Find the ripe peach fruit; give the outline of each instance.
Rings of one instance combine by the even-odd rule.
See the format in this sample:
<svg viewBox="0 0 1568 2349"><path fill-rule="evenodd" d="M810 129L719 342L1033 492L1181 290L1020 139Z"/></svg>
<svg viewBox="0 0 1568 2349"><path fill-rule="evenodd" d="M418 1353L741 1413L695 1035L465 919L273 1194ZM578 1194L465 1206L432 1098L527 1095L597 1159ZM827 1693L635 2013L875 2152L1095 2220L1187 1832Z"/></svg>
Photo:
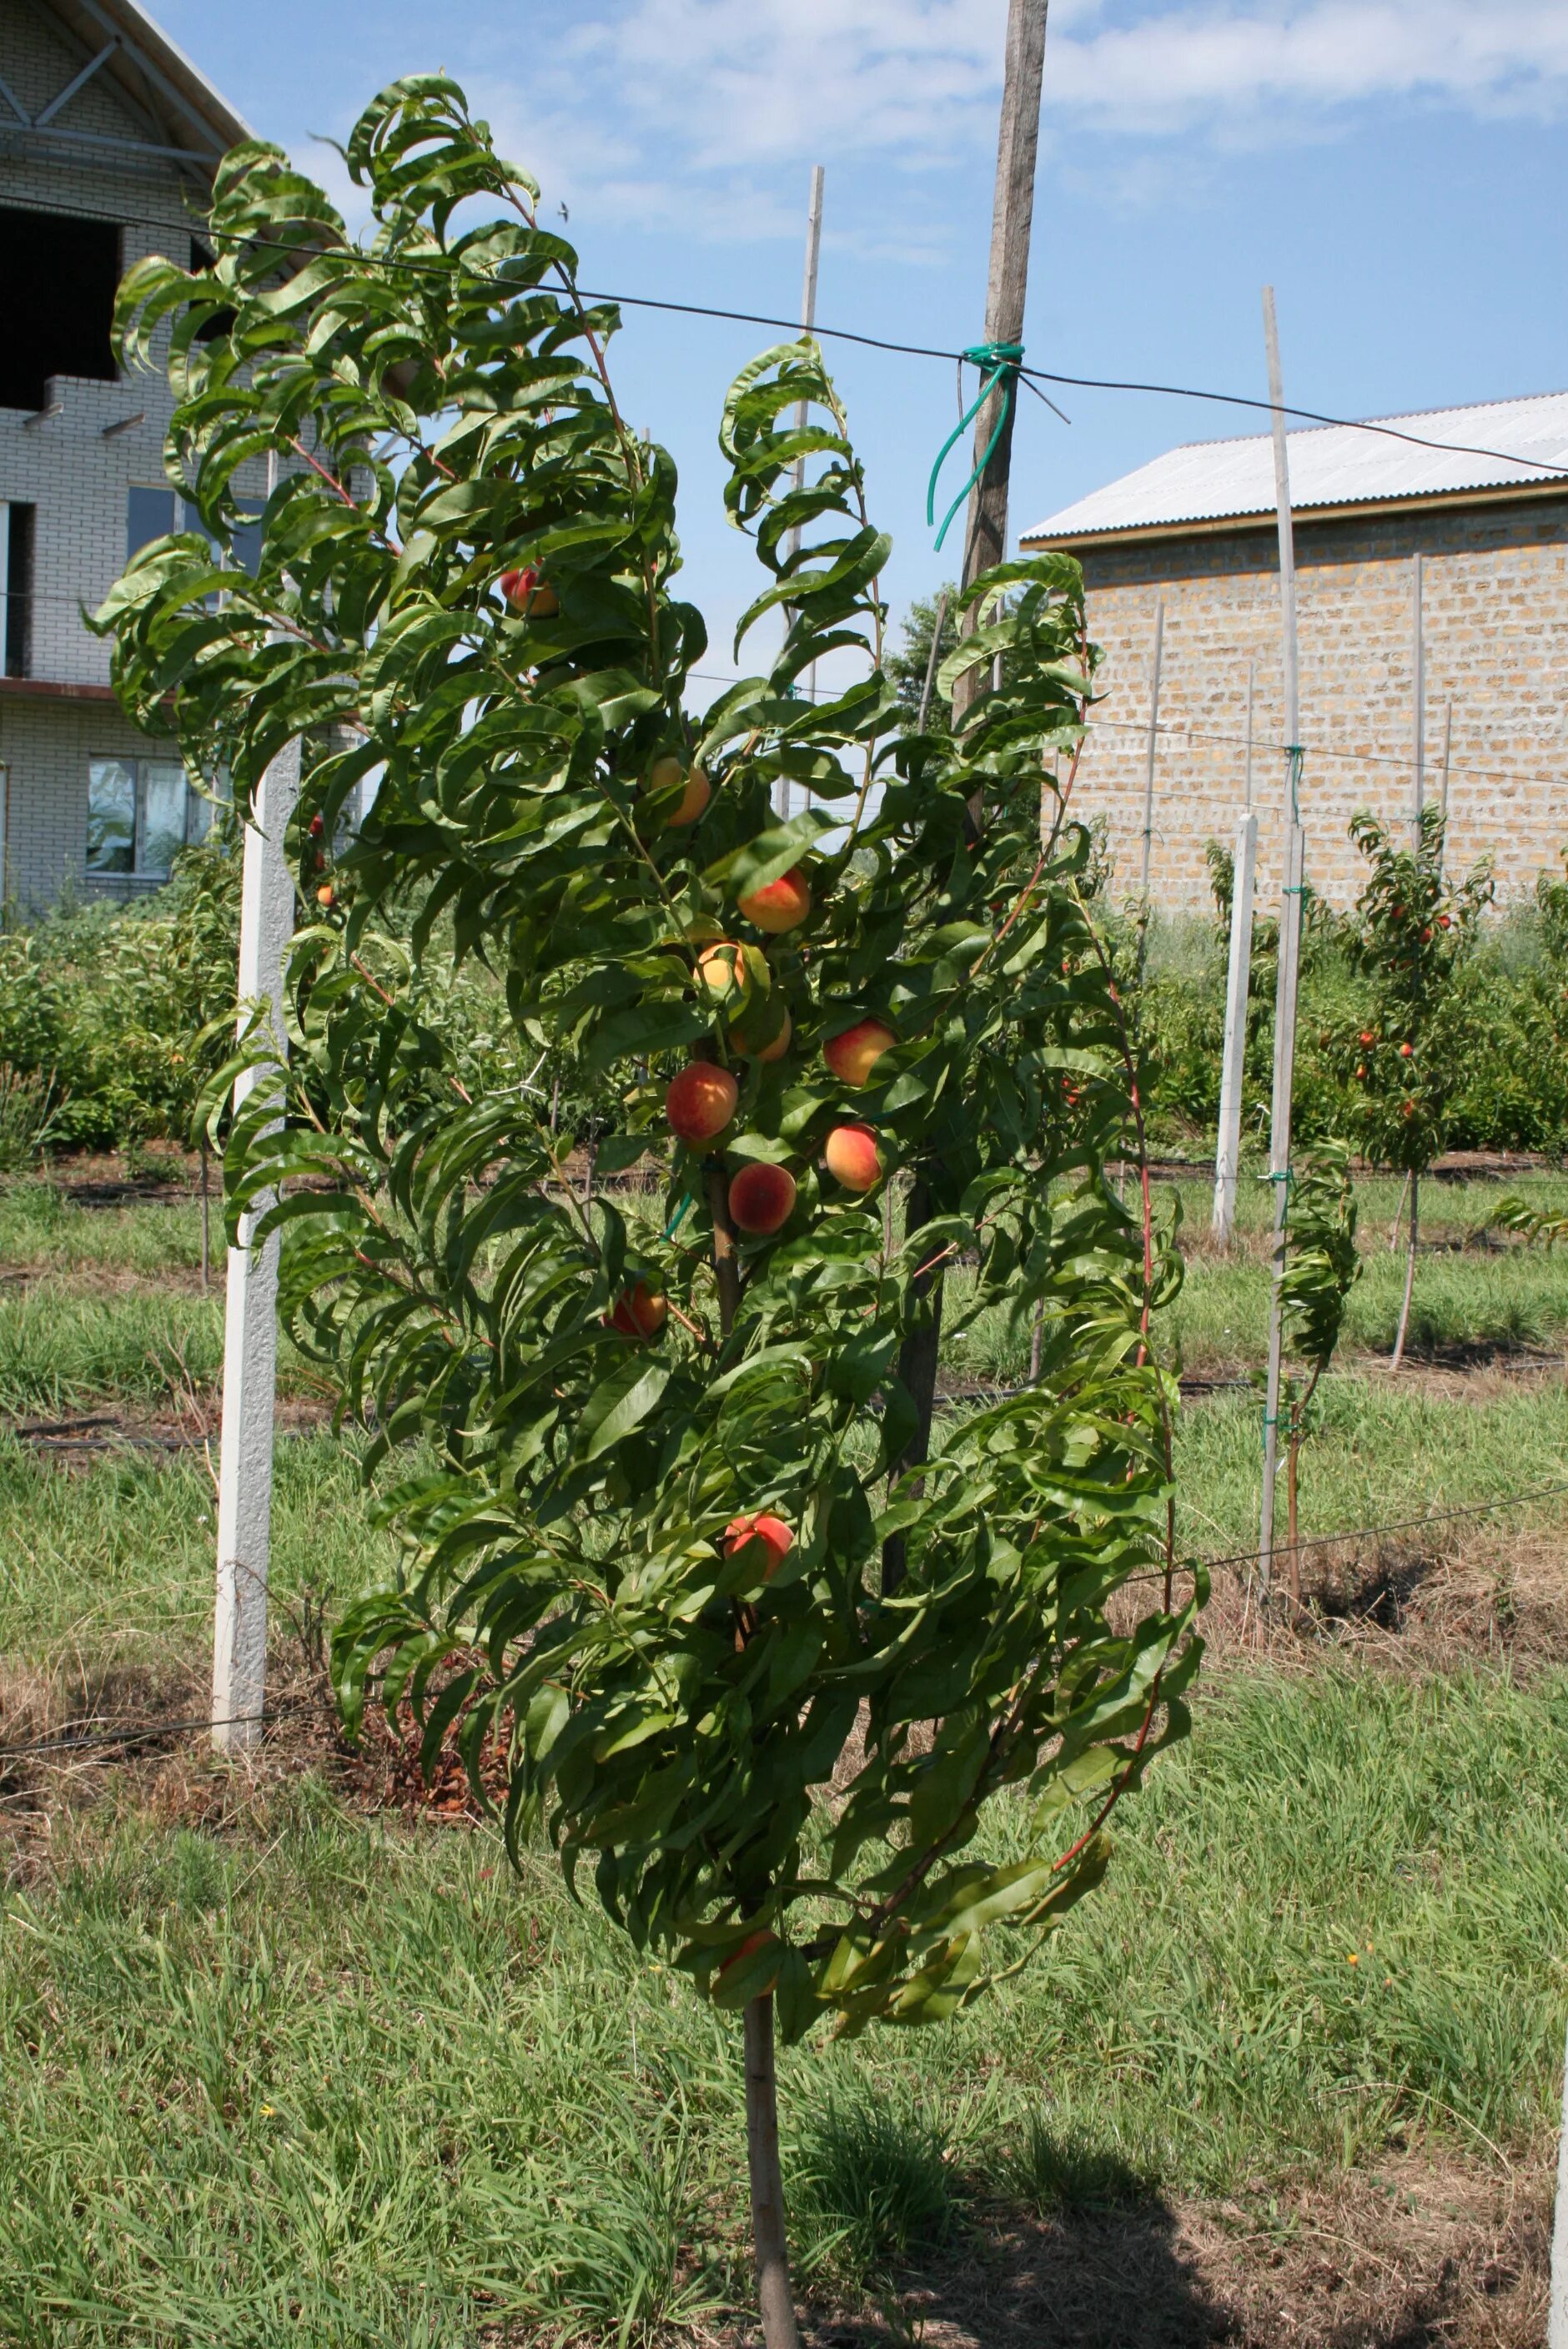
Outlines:
<svg viewBox="0 0 1568 2349"><path fill-rule="evenodd" d="M639 1280L619 1296L607 1318L609 1325L619 1334L629 1339L650 1340L657 1335L666 1321L668 1309L666 1300L663 1295L650 1288L646 1281Z"/></svg>
<svg viewBox="0 0 1568 2349"><path fill-rule="evenodd" d="M830 1071L845 1084L857 1088L867 1083L876 1061L898 1040L892 1030L877 1019L868 1017L830 1039L823 1049L823 1058Z"/></svg>
<svg viewBox="0 0 1568 2349"><path fill-rule="evenodd" d="M655 791L666 791L684 780L685 788L681 799L664 821L669 828L686 828L695 823L707 809L712 796L709 781L702 766L693 764L689 769L674 754L666 754L655 761L647 776L648 789Z"/></svg>
<svg viewBox="0 0 1568 2349"><path fill-rule="evenodd" d="M765 1513L737 1516L727 1527L724 1536L726 1557L734 1557L754 1542L759 1543L767 1554L763 1579L769 1580L792 1545L794 1536L789 1526L776 1516Z"/></svg>
<svg viewBox="0 0 1568 2349"><path fill-rule="evenodd" d="M882 1168L874 1131L861 1123L838 1125L828 1133L823 1154L828 1169L843 1187L859 1194L872 1190L882 1177Z"/></svg>
<svg viewBox="0 0 1568 2349"><path fill-rule="evenodd" d="M786 1010L779 1033L761 1046L751 1046L740 1026L729 1030L728 1040L731 1049L761 1063L772 1063L783 1058L789 1046L792 1031L792 1022Z"/></svg>
<svg viewBox="0 0 1568 2349"><path fill-rule="evenodd" d="M679 1071L665 1092L665 1115L670 1127L679 1139L693 1144L708 1141L723 1130L734 1114L738 1093L738 1081L730 1072L705 1061L695 1061Z"/></svg>
<svg viewBox="0 0 1568 2349"><path fill-rule="evenodd" d="M805 922L811 909L811 894L802 872L798 868L738 900L739 912L758 927L769 934L782 934Z"/></svg>
<svg viewBox="0 0 1568 2349"><path fill-rule="evenodd" d="M559 610L559 601L554 589L543 580L535 567L509 570L500 574L498 584L509 606L533 618L545 618L555 616Z"/></svg>
<svg viewBox="0 0 1568 2349"><path fill-rule="evenodd" d="M326 908L330 908L335 901L336 893L334 887L329 882L318 887L315 894L318 904Z"/></svg>
<svg viewBox="0 0 1568 2349"><path fill-rule="evenodd" d="M729 941L719 941L703 949L697 957L696 975L699 988L712 1002L718 1003L743 995L749 988L743 950Z"/></svg>
<svg viewBox="0 0 1568 2349"><path fill-rule="evenodd" d="M731 1218L739 1231L755 1236L771 1236L782 1227L794 1209L797 1195L797 1183L786 1168L758 1160L743 1166L729 1185L728 1204Z"/></svg>

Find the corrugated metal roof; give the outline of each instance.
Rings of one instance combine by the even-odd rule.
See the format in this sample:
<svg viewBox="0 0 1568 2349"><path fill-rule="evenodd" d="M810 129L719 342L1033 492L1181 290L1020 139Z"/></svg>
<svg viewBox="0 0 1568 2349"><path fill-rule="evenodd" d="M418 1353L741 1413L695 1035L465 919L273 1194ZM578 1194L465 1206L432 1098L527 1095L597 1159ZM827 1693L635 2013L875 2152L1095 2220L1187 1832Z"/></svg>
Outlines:
<svg viewBox="0 0 1568 2349"><path fill-rule="evenodd" d="M1488 457L1420 446L1348 424L1290 430L1287 439L1293 508L1343 507L1545 481L1550 477L1509 459L1526 457L1568 476L1568 390L1435 411L1367 420L1422 437L1503 453ZM1274 492L1271 437L1263 435L1180 446L1024 532L1023 543L1131 530L1176 529L1184 523L1273 513Z"/></svg>

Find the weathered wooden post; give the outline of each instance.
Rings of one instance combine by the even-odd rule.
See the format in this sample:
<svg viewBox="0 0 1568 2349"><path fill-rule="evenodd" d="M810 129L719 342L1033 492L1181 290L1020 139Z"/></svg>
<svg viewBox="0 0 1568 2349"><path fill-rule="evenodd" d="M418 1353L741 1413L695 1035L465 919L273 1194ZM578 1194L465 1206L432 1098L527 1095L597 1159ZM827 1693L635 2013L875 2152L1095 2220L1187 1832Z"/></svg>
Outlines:
<svg viewBox="0 0 1568 2349"><path fill-rule="evenodd" d="M241 1221L238 1244L228 1251L211 1718L214 1746L226 1753L244 1752L260 1739L264 1702L276 1354L276 1308L280 1237L275 1233L258 1249L250 1244L264 1200ZM238 985L241 1034L262 1006L279 1057L288 1050L282 1005L285 958L294 926L294 891L284 853L284 836L300 789L300 751L297 740L281 751L265 772L244 833ZM269 1079L265 1069L244 1071L235 1085L235 1109Z"/></svg>

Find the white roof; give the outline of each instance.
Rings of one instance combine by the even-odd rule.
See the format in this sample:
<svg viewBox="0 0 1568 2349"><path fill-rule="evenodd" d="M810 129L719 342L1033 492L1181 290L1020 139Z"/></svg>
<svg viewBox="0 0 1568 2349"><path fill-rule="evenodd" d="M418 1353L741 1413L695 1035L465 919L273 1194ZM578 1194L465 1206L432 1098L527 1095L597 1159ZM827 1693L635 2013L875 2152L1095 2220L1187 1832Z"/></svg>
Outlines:
<svg viewBox="0 0 1568 2349"><path fill-rule="evenodd" d="M1286 433L1293 510L1346 507L1547 481L1553 474L1568 476L1568 391L1369 420L1414 438L1400 439L1355 424L1293 429ZM1183 523L1274 513L1275 502L1271 436L1260 436L1181 445L1022 533L1023 544L1133 530L1179 530ZM1429 441L1463 445L1459 448L1418 445ZM1515 458L1533 459L1535 467L1510 461Z"/></svg>

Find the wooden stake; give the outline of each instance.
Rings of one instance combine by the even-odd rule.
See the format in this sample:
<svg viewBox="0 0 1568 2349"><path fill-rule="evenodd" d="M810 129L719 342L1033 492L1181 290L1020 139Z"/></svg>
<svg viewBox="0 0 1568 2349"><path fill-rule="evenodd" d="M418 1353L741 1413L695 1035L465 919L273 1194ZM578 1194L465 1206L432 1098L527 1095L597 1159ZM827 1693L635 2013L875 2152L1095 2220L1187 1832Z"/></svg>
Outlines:
<svg viewBox="0 0 1568 2349"><path fill-rule="evenodd" d="M923 733L926 730L935 676L939 664L940 649L949 598L945 588L939 595L936 606L931 645L919 709L917 730Z"/></svg>
<svg viewBox="0 0 1568 2349"><path fill-rule="evenodd" d="M1297 795L1300 764L1296 599L1286 431L1274 290L1265 287L1263 303L1272 414L1280 569L1286 771L1284 872L1281 905L1271 1132L1271 1177L1274 1188L1273 1276L1264 1420L1264 1449L1259 1550L1260 1601L1266 1606L1272 1592L1275 1482L1277 1471L1295 1044L1305 846Z"/></svg>
<svg viewBox="0 0 1568 2349"><path fill-rule="evenodd" d="M1137 981L1141 986L1146 958L1148 931L1150 916L1150 890L1153 811L1164 619L1164 605L1162 597L1157 603L1150 676L1150 704L1146 762L1146 776L1141 844L1140 900L1137 959Z"/></svg>
<svg viewBox="0 0 1568 2349"><path fill-rule="evenodd" d="M1413 730L1414 752L1411 805L1412 850L1418 856L1422 849L1425 769L1425 675L1423 615L1423 556L1418 552L1413 557L1412 591Z"/></svg>
<svg viewBox="0 0 1568 2349"><path fill-rule="evenodd" d="M1021 343L1023 335L1048 0L1009 0L1005 67L985 328L987 343ZM998 385L982 408L975 422L975 461L979 463L1002 413L1001 429L984 472L970 493L965 542L964 585L1006 556L1011 451L1016 398L1004 402L1005 386ZM954 733L958 732L962 716L984 688L979 667L959 676L953 700ZM972 634L981 622L978 608L973 605L964 616L963 634Z"/></svg>
<svg viewBox="0 0 1568 2349"><path fill-rule="evenodd" d="M1250 812L1253 803L1253 774L1254 713L1255 657L1249 657L1248 663L1247 703L1246 709L1244 781L1244 807Z"/></svg>
<svg viewBox="0 0 1568 2349"><path fill-rule="evenodd" d="M825 172L823 166L812 166L810 191L801 311L802 332L809 332L814 325L819 268ZM789 815L789 786L788 778L782 774L775 780L774 812L783 821ZM809 404L803 400L796 406L794 419L796 430L804 430L809 421ZM800 531L797 526L788 533L788 557L792 561L800 549ZM803 455L796 460L793 471L793 486L797 491L804 484L805 460ZM786 637L793 625L795 615L787 605L783 614ZM814 663L808 678L808 693L814 688Z"/></svg>
<svg viewBox="0 0 1568 2349"><path fill-rule="evenodd" d="M1233 896L1212 1227L1216 1237L1226 1244L1233 1237L1237 1196L1258 823L1256 815L1248 812L1238 824L1233 863Z"/></svg>
<svg viewBox="0 0 1568 2349"><path fill-rule="evenodd" d="M228 1251L211 1718L213 1744L222 1753L245 1752L260 1740L264 1702L276 1348L276 1306L280 1236L275 1231L259 1249L251 1244L254 1227L271 1200L264 1195L241 1221L238 1245ZM287 947L294 929L294 891L284 848L284 834L300 789L300 749L296 740L278 755L263 776L244 835L238 984L242 1031L257 1004L265 1003L272 1039L280 1059L288 1051L282 1002ZM235 1081L235 1110L268 1078L265 1071L251 1070Z"/></svg>
<svg viewBox="0 0 1568 2349"><path fill-rule="evenodd" d="M1048 0L1009 0L985 332L987 342L1018 343L1022 340ZM968 500L963 574L965 586L1006 553L1008 493L1015 400L1006 403L996 443ZM894 1478L926 1461L940 1346L943 1296L939 1273L924 1315L901 1348L898 1374L915 1404L916 1430L892 1472ZM920 1228L941 1203L923 1170L916 1169L908 1195L904 1225L906 1238ZM956 680L953 699L954 733L960 732L962 716L984 688L985 668L978 662ZM981 409L975 423L975 460L978 465L997 426L1003 387L997 386ZM903 1535L894 1535L882 1547L882 1588L895 1588L903 1573L905 1552ZM981 621L977 600L964 615L963 635L972 634ZM971 817L978 830L982 810L972 801Z"/></svg>

